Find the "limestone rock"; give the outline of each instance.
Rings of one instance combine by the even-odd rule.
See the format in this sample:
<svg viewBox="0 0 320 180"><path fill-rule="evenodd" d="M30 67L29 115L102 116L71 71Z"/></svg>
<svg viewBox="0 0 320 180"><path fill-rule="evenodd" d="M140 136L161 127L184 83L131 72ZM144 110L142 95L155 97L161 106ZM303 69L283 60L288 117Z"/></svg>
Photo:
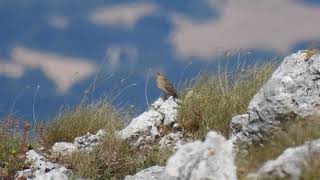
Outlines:
<svg viewBox="0 0 320 180"><path fill-rule="evenodd" d="M60 156L60 155L62 156L69 155L77 150L77 148L73 143L63 142L58 142L54 144L51 149L51 154L54 156Z"/></svg>
<svg viewBox="0 0 320 180"><path fill-rule="evenodd" d="M95 135L88 133L86 135L79 137L75 138L75 139L73 143L63 142L58 142L54 144L51 150L51 154L54 156L62 156L69 155L74 152L76 151L83 150L83 151L92 150L92 146L93 147L100 143L99 142L102 136L103 137L105 133L105 131L103 130L99 130Z"/></svg>
<svg viewBox="0 0 320 180"><path fill-rule="evenodd" d="M159 145L160 149L163 149L167 147L174 146L175 146L176 143L181 140L183 136L182 137L182 133L178 132L179 133L171 133L167 134L161 138L160 143L159 141Z"/></svg>
<svg viewBox="0 0 320 180"><path fill-rule="evenodd" d="M18 172L17 175L16 179L27 178L27 179L40 180L50 179L55 180L67 180L69 175L71 174L71 171L59 164L50 162L44 157L33 150L31 150L26 153L26 162L31 163L31 167L32 168L21 171Z"/></svg>
<svg viewBox="0 0 320 180"><path fill-rule="evenodd" d="M215 179L224 180L236 180L236 168L234 162L233 148L233 144L231 141L227 141L223 136L211 130L208 134L204 142L198 141L192 142L184 145L180 147L176 153L169 159L166 167L166 171L170 178L171 179L181 179L190 180L194 179L201 180L217 180Z"/></svg>
<svg viewBox="0 0 320 180"><path fill-rule="evenodd" d="M273 129L278 127L282 120L289 116L300 117L305 117L313 115L319 115L320 109L320 54L316 55L306 60L306 51L300 51L287 57L286 57L280 66L275 71L269 80L252 99L248 107L247 114L236 116L231 120L231 137L235 140L247 143L258 142L264 139L266 133Z"/></svg>
<svg viewBox="0 0 320 180"><path fill-rule="evenodd" d="M79 149L81 150L84 149L89 149L89 150L94 146L98 144L99 144L100 139L105 135L105 131L101 129L95 134L95 135L88 133L86 135L79 137L75 138L75 140L73 144Z"/></svg>
<svg viewBox="0 0 320 180"><path fill-rule="evenodd" d="M167 180L165 179L170 180L165 173L165 167L159 166L154 166L143 170L139 172L133 176L127 176L126 175L125 180Z"/></svg>
<svg viewBox="0 0 320 180"><path fill-rule="evenodd" d="M128 140L131 145L138 147L144 146L152 143L158 138L160 138L169 133L173 131L173 125L175 124L177 112L178 105L177 101L180 101L170 96L166 101L160 98L151 105L150 109L132 120L130 124L125 128L118 132L118 137L124 140Z"/></svg>

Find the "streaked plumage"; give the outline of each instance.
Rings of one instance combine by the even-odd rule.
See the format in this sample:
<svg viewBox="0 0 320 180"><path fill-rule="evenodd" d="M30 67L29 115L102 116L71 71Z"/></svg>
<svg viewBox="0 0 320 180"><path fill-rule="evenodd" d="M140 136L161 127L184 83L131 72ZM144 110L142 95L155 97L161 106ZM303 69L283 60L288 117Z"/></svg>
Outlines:
<svg viewBox="0 0 320 180"><path fill-rule="evenodd" d="M160 90L164 92L165 96L165 98L168 98L170 96L174 96L172 97L177 98L178 96L176 91L173 85L167 80L163 74L158 72L157 74L156 72L156 82L157 86Z"/></svg>

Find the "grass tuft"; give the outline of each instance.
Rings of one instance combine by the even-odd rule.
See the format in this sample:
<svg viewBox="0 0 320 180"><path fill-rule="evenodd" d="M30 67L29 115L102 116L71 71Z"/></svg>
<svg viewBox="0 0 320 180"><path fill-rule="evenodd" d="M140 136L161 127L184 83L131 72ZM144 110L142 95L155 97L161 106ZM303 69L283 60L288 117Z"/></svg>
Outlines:
<svg viewBox="0 0 320 180"><path fill-rule="evenodd" d="M249 102L252 98L271 75L271 74L274 69L274 63L269 63L258 66L247 72L218 74L203 73L199 78L192 81L186 87L180 94L184 100L178 111L177 121L181 124L185 136L200 139L205 137L209 129L212 129L220 132L227 138L229 134L229 125L231 118L235 115L245 112Z"/></svg>
<svg viewBox="0 0 320 180"><path fill-rule="evenodd" d="M118 112L110 104L101 102L85 106L80 106L69 112L63 113L48 124L45 127L42 131L40 137L41 144L48 148L49 148L56 142L66 141L67 142L72 142L75 137L82 136L88 132L92 133L96 133L100 129L104 129L108 132L113 132L119 129L123 126Z"/></svg>

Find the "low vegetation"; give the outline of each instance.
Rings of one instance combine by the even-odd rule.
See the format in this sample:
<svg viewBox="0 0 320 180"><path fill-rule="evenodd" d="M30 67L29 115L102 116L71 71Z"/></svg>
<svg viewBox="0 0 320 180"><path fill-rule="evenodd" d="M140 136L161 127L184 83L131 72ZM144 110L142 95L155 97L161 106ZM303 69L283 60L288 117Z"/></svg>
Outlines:
<svg viewBox="0 0 320 180"><path fill-rule="evenodd" d="M49 122L49 124L45 125L44 129L40 130L40 143L46 147L50 148L55 142L59 142L63 141L68 142L72 142L75 137L82 136L88 132L92 133L96 133L100 129L105 129L106 131L111 133L119 129L123 126L121 120L119 116L119 112L116 111L114 107L109 104L105 102L98 102L93 104L80 106L69 112L62 113L52 121Z"/></svg>
<svg viewBox="0 0 320 180"><path fill-rule="evenodd" d="M19 125L18 121L12 118L6 118L0 121L0 179L13 179L14 175L15 175L16 171L23 167L25 165L24 162L23 157L21 157L20 150L21 137L16 134L18 133L16 133L19 129Z"/></svg>
<svg viewBox="0 0 320 180"><path fill-rule="evenodd" d="M274 68L274 63L268 63L256 67L246 72L213 74L207 73L203 73L196 79L189 82L185 89L180 92L181 95L184 100L178 111L178 121L182 126L185 136L200 139L206 136L209 129L215 130L220 132L227 138L229 134L229 122L234 115L240 114L246 111L249 102L270 76Z"/></svg>
<svg viewBox="0 0 320 180"><path fill-rule="evenodd" d="M167 159L172 152L168 150L160 150L155 147L143 149L138 149L132 146L128 145L128 143L120 140L114 137L114 135L107 135L101 144L95 148L92 152L85 153L75 153L67 158L63 159L64 163L70 165L74 171L76 177L100 179L122 179L127 175L134 174L138 171L154 165L164 165Z"/></svg>
<svg viewBox="0 0 320 180"><path fill-rule="evenodd" d="M316 139L320 137L320 118L301 119L297 119L293 118L283 124L282 128L270 134L270 138L265 142L261 145L255 145L249 148L248 151L240 151L244 148L239 148L240 150L238 153L236 162L237 166L238 175L240 179L245 179L249 172L254 172L257 170L268 160L274 159L282 153L286 149L290 147L294 147L303 144L307 141ZM316 171L313 167L306 170L303 176L308 177L315 176L320 177L319 171ZM320 162L319 155L318 159L314 159L314 167L319 167L319 162Z"/></svg>
<svg viewBox="0 0 320 180"><path fill-rule="evenodd" d="M155 147L144 149L138 149L130 145L125 141L116 138L115 132L124 127L123 126L122 120L119 112L106 102L104 103L100 102L91 105L79 107L72 111L64 113L48 124L46 126L42 132L40 139L42 144L49 148L56 142L64 141L71 142L73 141L75 137L80 136L88 132L95 133L100 129L104 129L107 133L101 144L88 153L80 152L73 153L71 156L63 157L55 159L73 169L74 177L81 177L99 179L119 179L129 174L133 174L138 171L153 165L157 164L159 165L164 164L169 155L170 150L159 150Z"/></svg>

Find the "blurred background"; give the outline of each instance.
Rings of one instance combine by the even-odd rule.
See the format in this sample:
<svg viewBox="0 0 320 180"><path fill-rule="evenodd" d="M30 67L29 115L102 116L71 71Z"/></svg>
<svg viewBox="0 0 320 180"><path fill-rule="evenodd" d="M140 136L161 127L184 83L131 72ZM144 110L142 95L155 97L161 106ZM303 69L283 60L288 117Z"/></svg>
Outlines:
<svg viewBox="0 0 320 180"><path fill-rule="evenodd" d="M21 119L30 119L34 118L45 120L52 118L60 111L77 105L83 101L91 101L107 96L117 106L127 108L133 108L136 113L141 112L161 94L155 87L153 74L157 71L162 71L179 88L184 80L194 77L202 70L214 71L218 69L218 64L228 64L232 67L240 62L250 68L253 64L285 56L300 49L307 49L311 43L320 41L320 1L316 0L208 0L201 1L195 0L184 1L180 0L142 1L124 0L120 1L112 0L68 0L0 0L0 118L12 114Z"/></svg>

